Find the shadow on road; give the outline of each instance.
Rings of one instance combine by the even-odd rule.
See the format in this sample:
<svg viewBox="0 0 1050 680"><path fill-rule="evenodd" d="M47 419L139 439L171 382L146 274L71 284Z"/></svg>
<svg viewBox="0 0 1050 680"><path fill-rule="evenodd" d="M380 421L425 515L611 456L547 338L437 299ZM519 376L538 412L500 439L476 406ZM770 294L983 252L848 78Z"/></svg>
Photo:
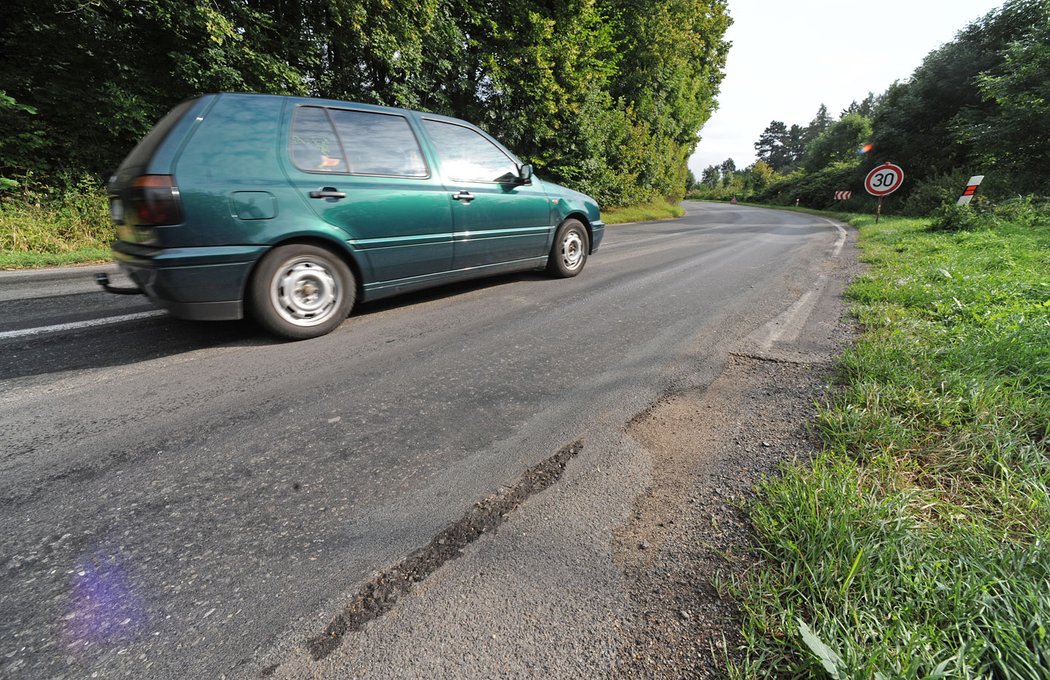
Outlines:
<svg viewBox="0 0 1050 680"><path fill-rule="evenodd" d="M129 365L210 348L268 346L285 342L268 334L250 320L219 322L191 322L168 316L0 341L0 380L44 375L72 371ZM348 321L392 310L405 308L516 282L549 280L543 274L527 272L506 275L438 287L357 305Z"/></svg>
<svg viewBox="0 0 1050 680"><path fill-rule="evenodd" d="M737 235L752 235L781 236L791 238L796 238L803 235L807 236L816 234L834 232L833 228L828 225L758 225L754 224L748 225L736 225L728 224L709 229L711 233L716 233L720 236Z"/></svg>

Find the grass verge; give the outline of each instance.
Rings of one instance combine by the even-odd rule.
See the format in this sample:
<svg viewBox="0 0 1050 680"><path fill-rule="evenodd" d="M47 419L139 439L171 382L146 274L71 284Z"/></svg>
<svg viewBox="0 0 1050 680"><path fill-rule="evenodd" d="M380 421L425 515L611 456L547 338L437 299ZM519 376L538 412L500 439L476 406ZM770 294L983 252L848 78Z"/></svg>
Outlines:
<svg viewBox="0 0 1050 680"><path fill-rule="evenodd" d="M34 187L32 182L28 182L13 193L5 193L0 202L0 268L8 269L76 264L110 259L109 244L114 236L105 192L99 184L88 179L71 182L61 192Z"/></svg>
<svg viewBox="0 0 1050 680"><path fill-rule="evenodd" d="M602 211L602 218L605 224L620 224L661 220L682 217L686 210L679 205L667 200L659 200L648 203L631 207L607 209Z"/></svg>
<svg viewBox="0 0 1050 680"><path fill-rule="evenodd" d="M761 545L759 567L719 585L741 602L746 659L728 668L732 677L933 678L1050 678L1050 277L1050 225L996 222L989 228L958 232L930 231L927 220L853 216L870 270L847 291L864 334L842 360L839 390L821 410L816 424L825 449L813 462L786 467L782 476L762 483L750 515Z"/></svg>
<svg viewBox="0 0 1050 680"><path fill-rule="evenodd" d="M107 262L112 261L112 256L109 246L105 247L91 247L55 253L41 253L0 250L0 270L7 270L76 265Z"/></svg>

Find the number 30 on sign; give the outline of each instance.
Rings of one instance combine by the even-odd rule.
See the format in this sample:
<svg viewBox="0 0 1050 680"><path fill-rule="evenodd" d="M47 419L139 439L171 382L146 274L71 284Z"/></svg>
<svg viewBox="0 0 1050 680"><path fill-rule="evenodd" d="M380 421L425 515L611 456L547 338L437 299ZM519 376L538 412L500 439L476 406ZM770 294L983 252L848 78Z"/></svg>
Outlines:
<svg viewBox="0 0 1050 680"><path fill-rule="evenodd" d="M891 163L886 163L873 169L867 176L865 180L865 188L870 195L881 197L891 194L901 186L904 178L904 171L898 166Z"/></svg>

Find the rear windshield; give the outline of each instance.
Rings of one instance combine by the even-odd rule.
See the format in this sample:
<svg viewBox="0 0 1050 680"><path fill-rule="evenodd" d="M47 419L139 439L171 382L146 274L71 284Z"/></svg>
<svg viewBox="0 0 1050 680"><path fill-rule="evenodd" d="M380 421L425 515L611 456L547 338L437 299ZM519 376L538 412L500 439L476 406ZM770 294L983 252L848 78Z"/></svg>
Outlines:
<svg viewBox="0 0 1050 680"><path fill-rule="evenodd" d="M122 163L120 168L146 166L156 150L171 130L187 111L196 103L198 98L193 98L180 103L159 121L151 130L135 147Z"/></svg>

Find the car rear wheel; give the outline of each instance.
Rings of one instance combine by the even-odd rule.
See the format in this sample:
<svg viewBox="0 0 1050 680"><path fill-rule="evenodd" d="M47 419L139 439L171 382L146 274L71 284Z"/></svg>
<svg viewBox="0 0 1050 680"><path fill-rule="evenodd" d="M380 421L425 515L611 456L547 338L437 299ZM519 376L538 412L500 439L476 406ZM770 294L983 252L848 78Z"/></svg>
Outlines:
<svg viewBox="0 0 1050 680"><path fill-rule="evenodd" d="M551 252L548 259L547 272L553 276L565 278L577 275L584 268L589 250L589 237L585 226L578 220L571 218L562 223L557 230Z"/></svg>
<svg viewBox="0 0 1050 680"><path fill-rule="evenodd" d="M295 340L317 337L328 333L345 320L355 300L355 281L349 268L343 260L325 248L304 244L291 244L273 249L262 260L252 280L250 294L252 315L266 330L281 337Z"/></svg>

